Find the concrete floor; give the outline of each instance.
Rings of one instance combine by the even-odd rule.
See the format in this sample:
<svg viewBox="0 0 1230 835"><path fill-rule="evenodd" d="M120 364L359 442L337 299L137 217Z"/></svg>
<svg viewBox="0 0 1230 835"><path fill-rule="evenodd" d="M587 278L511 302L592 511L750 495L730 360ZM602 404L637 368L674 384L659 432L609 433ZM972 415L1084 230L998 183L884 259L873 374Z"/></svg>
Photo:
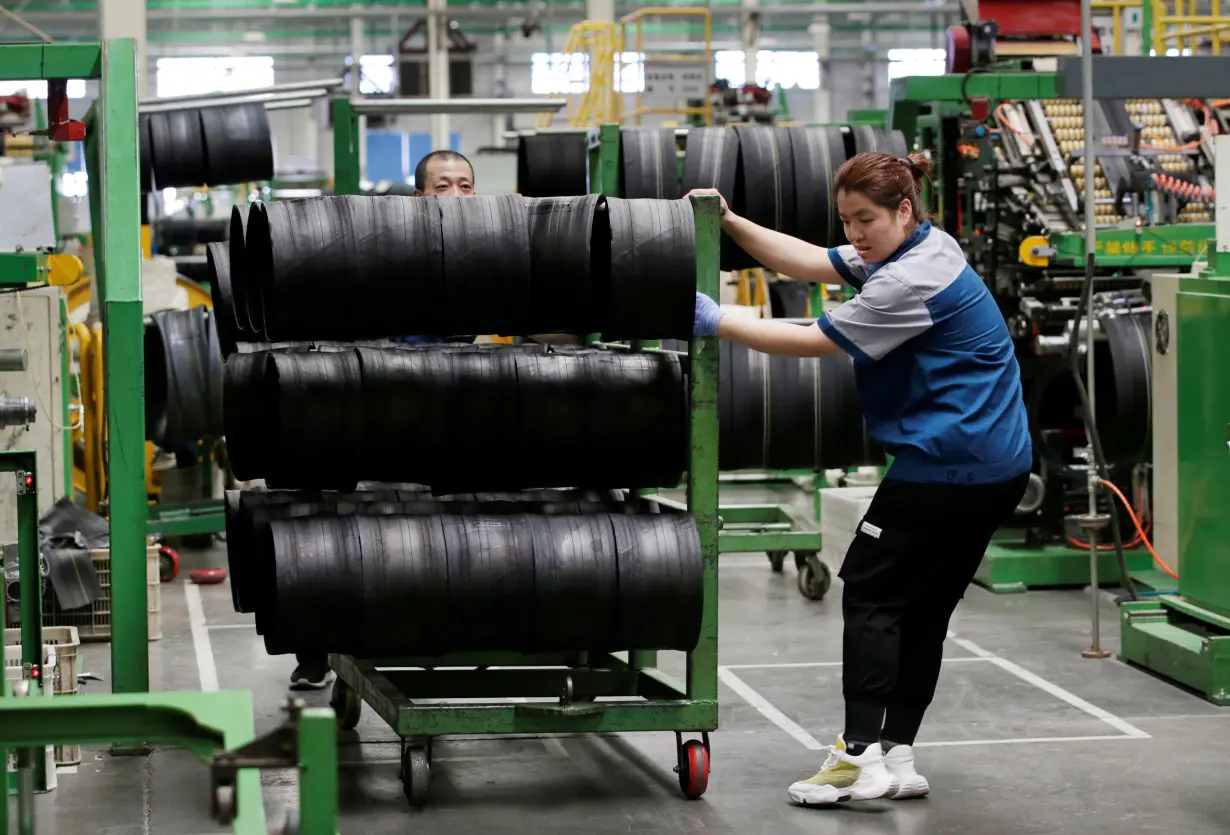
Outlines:
<svg viewBox="0 0 1230 835"><path fill-rule="evenodd" d="M1081 589L998 596L972 588L953 621L946 668L917 752L919 767L934 789L927 800L858 802L829 810L798 809L787 804L785 786L814 772L840 726L840 584L821 602L808 602L797 593L793 568L774 576L762 555L729 555L721 561L722 728L713 738L713 768L708 792L700 803L681 799L674 773L673 735L445 740L436 747L430 807L410 812L400 790L395 736L368 709L356 734L340 737L342 830L347 835L498 833L779 833L896 835L1077 833L1117 835L1162 831L1198 835L1226 832L1230 809L1226 780L1230 712L1114 660L1092 661L1079 657L1089 642L1089 596ZM119 758L89 750L76 774L60 774L60 788L41 802L40 832L107 835L182 835L222 831L207 824L205 770L185 753L161 750L146 758ZM252 690L258 731L275 726L293 658L267 657L246 616L234 614L226 586L186 588L178 583L163 588L164 639L151 645L152 674L156 689L199 689L214 668L220 688ZM294 773L265 776L265 801L272 825L298 799ZM205 622L196 624L198 646L206 637L212 663L197 656L185 595L199 591ZM109 678L107 646L86 646L82 668ZM1102 594L1104 645L1116 650L1118 631L1113 600ZM221 560L215 551L188 556L185 562ZM756 492L741 488L737 501L757 501ZM307 698L325 704L326 692Z"/></svg>

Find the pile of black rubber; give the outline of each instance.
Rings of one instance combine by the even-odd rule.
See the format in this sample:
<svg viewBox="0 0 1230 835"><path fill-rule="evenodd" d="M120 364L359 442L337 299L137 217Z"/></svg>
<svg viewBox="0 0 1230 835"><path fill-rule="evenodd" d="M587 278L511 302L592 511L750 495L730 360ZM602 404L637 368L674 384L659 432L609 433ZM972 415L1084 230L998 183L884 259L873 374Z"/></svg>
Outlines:
<svg viewBox="0 0 1230 835"><path fill-rule="evenodd" d="M140 115L139 134L141 189L147 193L155 189L222 185L268 180L274 175L273 146L267 112L262 104L254 103L218 107L190 108Z"/></svg>
<svg viewBox="0 0 1230 835"><path fill-rule="evenodd" d="M832 195L832 178L837 169L855 154L877 150L904 157L908 149L902 132L858 125L844 126L693 128L678 134L674 128L623 128L620 132L619 193L626 198L653 197L670 199L697 188L715 188L725 197L734 212L759 224L826 248L847 243ZM518 184L522 194L539 196L579 194L587 189L587 136L582 132L560 131L521 137L518 154ZM762 266L727 238L723 238L722 270L737 270ZM686 134L681 172L677 143Z"/></svg>
<svg viewBox="0 0 1230 835"><path fill-rule="evenodd" d="M685 513L652 513L617 495L560 490L441 498L411 493L310 494L289 492L232 492L227 496L227 533L235 610L255 613L257 628L271 653L311 651L382 657L467 651L596 651L644 647L689 650L697 643L701 618L703 566L695 523Z"/></svg>
<svg viewBox="0 0 1230 835"><path fill-rule="evenodd" d="M231 356L225 366L225 428L232 471L240 479L264 478L272 486L350 490L360 481L416 482L441 492L559 487L649 487L678 485L686 465L688 404L680 360L676 355L532 346L473 345L467 346L269 350Z"/></svg>
<svg viewBox="0 0 1230 835"><path fill-rule="evenodd" d="M695 292L694 222L690 202L679 200L626 200L596 196L529 198L516 195L449 198L387 196L339 196L256 204L234 210L229 245L210 245L209 254L222 349L228 356L242 343L372 339L412 335L602 333L608 339L691 337Z"/></svg>
<svg viewBox="0 0 1230 835"><path fill-rule="evenodd" d="M199 306L190 309L155 313L144 333L146 437L164 449L179 444L194 444L199 440L218 436L222 429L223 361L219 346L213 312Z"/></svg>
<svg viewBox="0 0 1230 835"><path fill-rule="evenodd" d="M481 650L693 649L700 634L703 564L696 524L688 514L659 512L656 504L623 495L632 488L677 486L687 465L689 412L685 362L676 354L537 345L417 344L387 341L403 335L601 333L608 338L690 337L696 278L694 221L688 201L502 197L443 199L386 195L258 204L234 211L230 244L210 243L208 255L224 364L223 419L230 469L241 480L264 480L265 490L227 494L227 541L236 610L253 613L270 653L332 652L371 657ZM357 490L365 482L420 485L418 490Z"/></svg>

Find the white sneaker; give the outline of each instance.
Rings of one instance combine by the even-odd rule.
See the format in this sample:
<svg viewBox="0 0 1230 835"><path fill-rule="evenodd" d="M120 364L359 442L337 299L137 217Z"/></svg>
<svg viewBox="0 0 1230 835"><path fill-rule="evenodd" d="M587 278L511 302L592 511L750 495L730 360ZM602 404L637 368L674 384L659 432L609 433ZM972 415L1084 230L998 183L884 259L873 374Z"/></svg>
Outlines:
<svg viewBox="0 0 1230 835"><path fill-rule="evenodd" d="M792 784L788 790L789 797L794 802L805 806L830 804L850 800L867 800L888 796L896 791L896 784L885 765L880 743L871 744L861 755L855 756L848 753L843 739L839 737L837 744L833 746L821 770L811 778Z"/></svg>
<svg viewBox="0 0 1230 835"><path fill-rule="evenodd" d="M916 771L912 747L908 745L896 745L884 755L884 765L896 784L894 789L885 796L895 799L904 799L926 796L929 792L929 782Z"/></svg>

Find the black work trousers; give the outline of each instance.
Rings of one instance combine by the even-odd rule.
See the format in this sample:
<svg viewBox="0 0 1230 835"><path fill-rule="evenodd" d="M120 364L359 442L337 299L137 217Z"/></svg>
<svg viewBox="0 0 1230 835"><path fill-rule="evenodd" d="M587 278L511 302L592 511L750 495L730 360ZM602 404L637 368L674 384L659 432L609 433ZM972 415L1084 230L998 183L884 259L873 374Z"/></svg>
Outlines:
<svg viewBox="0 0 1230 835"><path fill-rule="evenodd" d="M843 580L843 690L846 703L846 742L868 744L881 740L911 745L936 689L950 617L972 580L994 532L1009 518L1025 492L1028 473L997 484L924 484L887 478L881 483L850 547L839 574Z"/></svg>

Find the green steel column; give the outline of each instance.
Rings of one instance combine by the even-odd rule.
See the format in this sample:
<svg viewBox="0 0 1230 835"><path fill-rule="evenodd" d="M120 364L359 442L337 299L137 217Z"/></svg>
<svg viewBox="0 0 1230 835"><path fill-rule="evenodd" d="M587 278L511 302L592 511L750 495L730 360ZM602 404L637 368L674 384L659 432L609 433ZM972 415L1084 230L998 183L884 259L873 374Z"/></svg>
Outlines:
<svg viewBox="0 0 1230 835"><path fill-rule="evenodd" d="M690 345L690 449L687 490L688 506L697 523L705 568L703 617L700 642L689 656L687 676L689 698L701 701L714 701L717 697L718 627L718 560L719 546L718 493L718 393L719 339L695 337ZM720 241L719 199L713 196L691 197L696 223L697 289L717 301L719 294L719 263Z"/></svg>
<svg viewBox="0 0 1230 835"><path fill-rule="evenodd" d="M344 97L333 98L331 105L332 109L334 151L334 192L339 195L346 194L356 195L360 193L360 185L361 177L358 120L352 109L349 99Z"/></svg>
<svg viewBox="0 0 1230 835"><path fill-rule="evenodd" d="M1141 7L1141 43L1142 55L1151 56L1154 46L1153 33L1153 6L1154 0L1142 0ZM1115 14L1122 14L1122 10L1116 9Z"/></svg>
<svg viewBox="0 0 1230 835"><path fill-rule="evenodd" d="M336 835L338 828L339 805L336 719L332 710L327 708L306 708L300 715L298 727L298 748L300 783L299 787L300 807L299 835Z"/></svg>
<svg viewBox="0 0 1230 835"><path fill-rule="evenodd" d="M95 159L99 164L90 175L91 191L99 190L99 225L93 226L96 264L106 266L99 289L102 310L107 436L107 475L109 488L112 603L112 692L149 692L147 571L145 536L147 515L144 464L145 426L144 404L143 309L142 305L135 43L134 39L108 39L103 45L100 109L94 127Z"/></svg>
<svg viewBox="0 0 1230 835"><path fill-rule="evenodd" d="M69 321L65 294L60 294L59 298L61 361L61 387L62 393L61 426L67 427L62 431L64 460L65 495L72 497L74 493L74 457L71 402L75 390L71 373L71 342L69 338Z"/></svg>

